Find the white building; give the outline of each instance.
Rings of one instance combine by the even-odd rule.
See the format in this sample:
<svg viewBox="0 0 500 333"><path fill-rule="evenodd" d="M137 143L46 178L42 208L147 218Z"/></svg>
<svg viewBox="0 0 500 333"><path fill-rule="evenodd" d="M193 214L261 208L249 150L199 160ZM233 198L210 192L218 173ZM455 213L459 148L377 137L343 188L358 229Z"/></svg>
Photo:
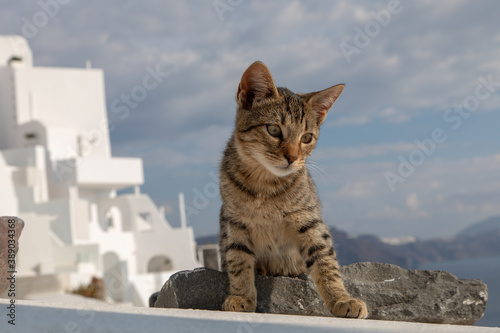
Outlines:
<svg viewBox="0 0 500 333"><path fill-rule="evenodd" d="M0 215L20 216L26 223L21 239L17 261L18 278L36 281L36 277L52 277L59 281L61 288L72 288L81 283L88 283L92 275L104 277L109 298L116 301L144 305L152 292L157 291L171 272L198 267L192 228L172 228L148 196L140 193L139 187L143 182L142 160L138 158L112 158L105 102L103 73L100 69L34 67L30 48L26 40L18 36L0 36L0 185ZM135 194L116 196L116 190L135 187Z"/></svg>

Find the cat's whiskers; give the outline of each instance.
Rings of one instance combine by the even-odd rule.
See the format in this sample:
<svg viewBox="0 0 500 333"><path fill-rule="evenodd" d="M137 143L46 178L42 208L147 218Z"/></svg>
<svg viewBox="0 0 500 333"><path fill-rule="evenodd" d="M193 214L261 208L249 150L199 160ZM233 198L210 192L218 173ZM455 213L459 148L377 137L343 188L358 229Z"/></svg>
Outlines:
<svg viewBox="0 0 500 333"><path fill-rule="evenodd" d="M313 177L315 176L323 178L323 175L314 167L316 166L308 165L307 164L307 168Z"/></svg>
<svg viewBox="0 0 500 333"><path fill-rule="evenodd" d="M327 173L323 167L317 162L310 160L306 160L306 165L311 173L315 174L320 177L323 178L325 174L329 178L337 182L337 181L334 177Z"/></svg>
<svg viewBox="0 0 500 333"><path fill-rule="evenodd" d="M330 178L334 178L329 174L328 174L320 164L316 162L312 161L306 160L306 166L311 169L310 170L315 172L320 176L326 175L327 176Z"/></svg>

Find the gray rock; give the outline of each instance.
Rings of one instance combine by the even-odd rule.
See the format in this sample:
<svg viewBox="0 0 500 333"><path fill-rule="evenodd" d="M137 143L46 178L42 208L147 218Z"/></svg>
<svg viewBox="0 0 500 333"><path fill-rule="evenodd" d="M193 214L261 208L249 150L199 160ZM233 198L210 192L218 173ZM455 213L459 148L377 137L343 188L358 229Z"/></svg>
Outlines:
<svg viewBox="0 0 500 333"><path fill-rule="evenodd" d="M0 219L0 294L1 294L8 289L11 283L9 279L13 273L10 272L15 270L10 261L9 254L12 257L12 251L9 253L9 244L16 254L19 247L19 243L18 241L24 226L24 221L16 217L2 216Z"/></svg>
<svg viewBox="0 0 500 333"><path fill-rule="evenodd" d="M149 302L149 307L154 307L155 304L157 300L159 293L160 292L156 292L152 294L149 299L148 304Z"/></svg>
<svg viewBox="0 0 500 333"><path fill-rule="evenodd" d="M472 325L484 316L488 295L487 286L482 281L475 279L460 280L455 276L445 271L407 270L395 265L376 263L359 263L341 267L346 287L352 296L365 300L370 313L369 318L374 319L464 325Z"/></svg>
<svg viewBox="0 0 500 333"><path fill-rule="evenodd" d="M484 315L487 299L487 286L479 280L459 280L452 274L442 271L407 270L391 264L371 263L359 263L341 267L346 288L352 296L362 299L367 303L370 319L451 324L472 325ZM223 302L228 294L228 279L225 273L205 268L200 268L192 271L184 271L174 274L163 286L156 300L154 307L215 310L220 310ZM331 316L317 292L313 282L306 274L297 278L256 276L256 284L258 295L256 312L267 313L324 316Z"/></svg>

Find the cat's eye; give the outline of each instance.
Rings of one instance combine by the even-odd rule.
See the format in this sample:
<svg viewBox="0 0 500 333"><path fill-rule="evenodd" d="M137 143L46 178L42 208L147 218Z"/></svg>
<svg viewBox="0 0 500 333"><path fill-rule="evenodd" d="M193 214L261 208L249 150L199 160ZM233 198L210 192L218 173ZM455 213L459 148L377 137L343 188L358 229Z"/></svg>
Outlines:
<svg viewBox="0 0 500 333"><path fill-rule="evenodd" d="M270 124L272 125L267 125L267 130L270 135L274 137L279 137L281 134L281 129L278 125Z"/></svg>
<svg viewBox="0 0 500 333"><path fill-rule="evenodd" d="M306 133L308 134L304 134L301 139L301 142L307 144L311 142L313 137L311 133Z"/></svg>

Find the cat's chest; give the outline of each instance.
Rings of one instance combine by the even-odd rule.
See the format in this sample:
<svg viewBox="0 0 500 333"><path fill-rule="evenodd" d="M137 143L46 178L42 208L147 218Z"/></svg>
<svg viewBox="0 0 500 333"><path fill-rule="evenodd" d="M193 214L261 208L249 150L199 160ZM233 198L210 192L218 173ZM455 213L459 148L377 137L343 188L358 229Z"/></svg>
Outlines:
<svg viewBox="0 0 500 333"><path fill-rule="evenodd" d="M226 199L224 203L225 207L236 215L242 218L254 221L267 221L271 220L277 222L283 219L289 209L290 204L281 200L255 197L249 198L242 198L235 196Z"/></svg>
<svg viewBox="0 0 500 333"><path fill-rule="evenodd" d="M289 244L293 243L292 235L291 235L289 222L282 219L268 220L259 220L256 219L252 220L248 220L247 223L249 235L257 251L264 250L267 252L280 252L284 248L289 246Z"/></svg>

